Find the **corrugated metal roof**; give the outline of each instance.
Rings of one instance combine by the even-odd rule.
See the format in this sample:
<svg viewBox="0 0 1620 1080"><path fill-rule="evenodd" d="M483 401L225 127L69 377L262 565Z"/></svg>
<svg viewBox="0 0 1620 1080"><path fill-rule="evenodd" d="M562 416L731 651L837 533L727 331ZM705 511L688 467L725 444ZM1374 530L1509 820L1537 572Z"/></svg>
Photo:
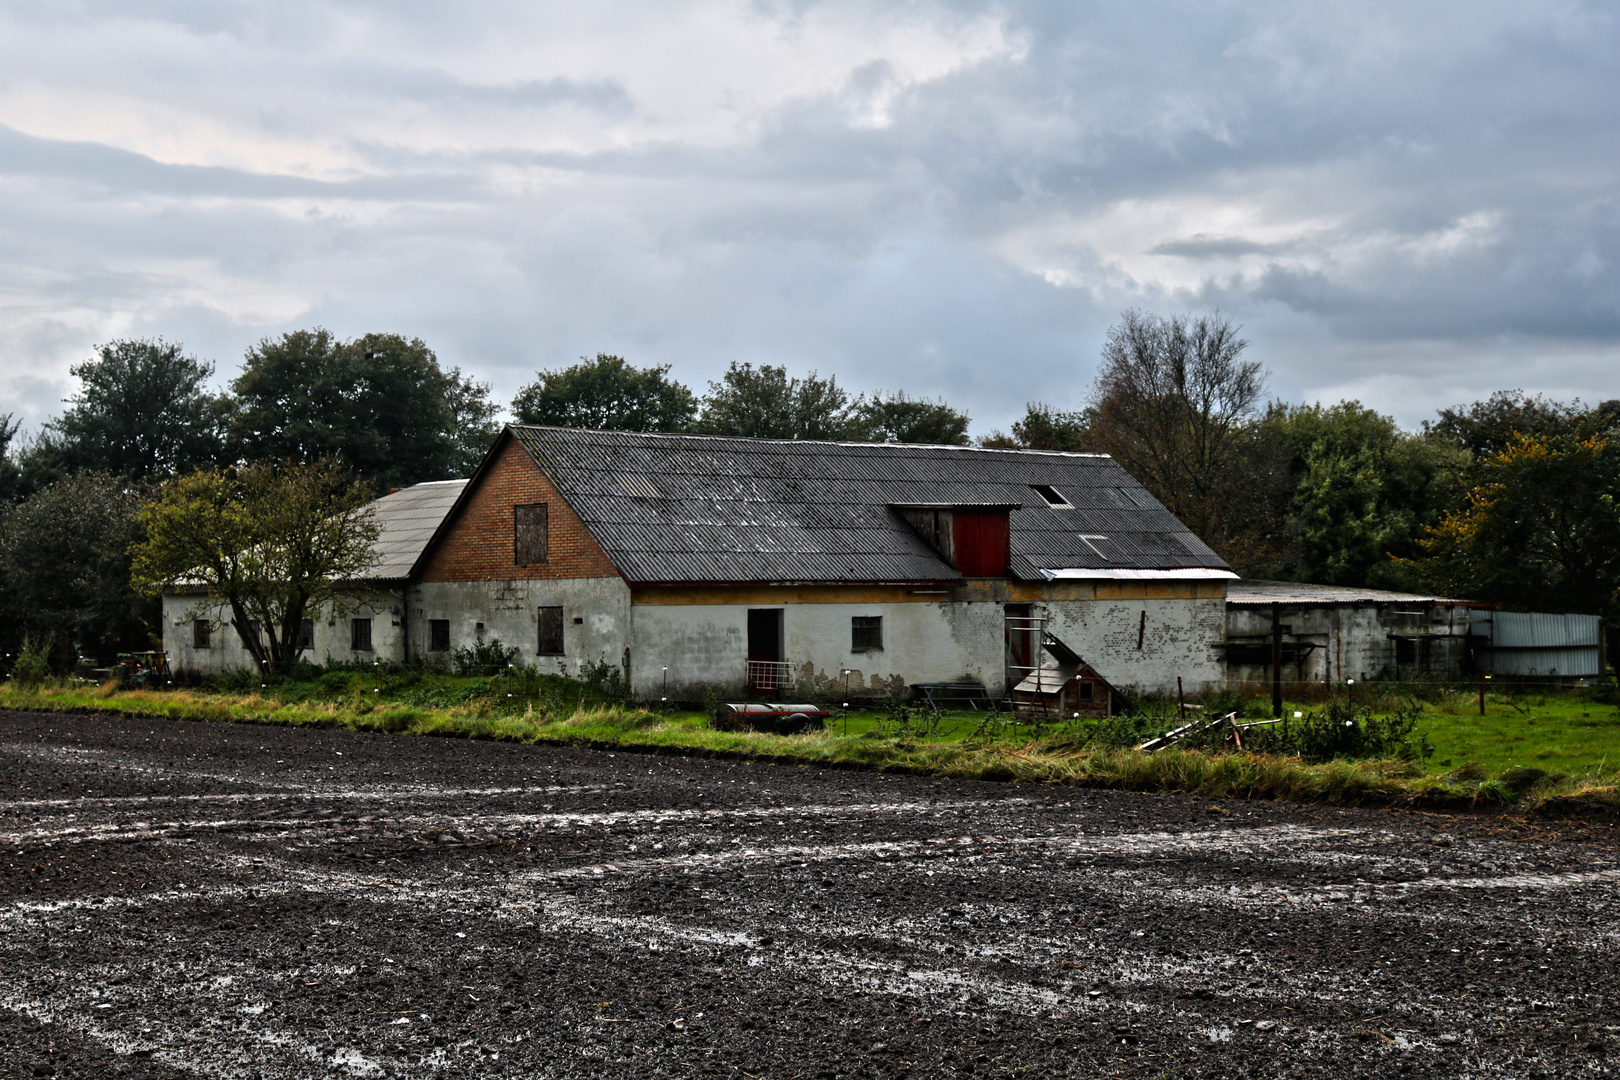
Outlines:
<svg viewBox="0 0 1620 1080"><path fill-rule="evenodd" d="M449 480L424 483L398 490L369 504L373 521L379 526L380 534L374 548L379 561L367 577L377 580L394 580L406 578L431 538L467 484L468 480Z"/></svg>
<svg viewBox="0 0 1620 1080"><path fill-rule="evenodd" d="M895 504L1018 504L1010 514L1013 575L1043 581L1042 569L1140 569L1225 568L1225 564L1110 458L1100 455L899 444L848 444L574 430L520 425L509 429L552 480L628 580L636 582L849 581L946 581L960 578L892 509ZM1072 508L1051 507L1032 485L1049 485L1065 498Z"/></svg>
<svg viewBox="0 0 1620 1080"><path fill-rule="evenodd" d="M1470 606L1471 602L1424 594L1419 594L1351 587L1256 580L1235 581L1227 588L1227 605L1234 606L1267 604L1310 605L1410 603Z"/></svg>

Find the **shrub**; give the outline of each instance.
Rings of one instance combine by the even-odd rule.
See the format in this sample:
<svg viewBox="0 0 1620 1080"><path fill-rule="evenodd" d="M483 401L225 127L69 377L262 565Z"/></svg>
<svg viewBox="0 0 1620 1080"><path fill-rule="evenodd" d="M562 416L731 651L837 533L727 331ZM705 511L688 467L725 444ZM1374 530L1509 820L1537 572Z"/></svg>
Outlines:
<svg viewBox="0 0 1620 1080"><path fill-rule="evenodd" d="M514 665L519 654L518 647L505 647L497 637L485 642L479 642L470 647L456 649L452 652L451 661L454 672L459 675L470 675L493 676Z"/></svg>
<svg viewBox="0 0 1620 1080"><path fill-rule="evenodd" d="M32 689L40 686L51 677L50 657L55 645L54 635L48 634L42 639L29 634L24 637L19 655L13 670L13 678L18 685Z"/></svg>
<svg viewBox="0 0 1620 1080"><path fill-rule="evenodd" d="M1299 719L1285 717L1282 724L1252 732L1246 741L1246 750L1299 757L1309 763L1321 763L1337 759L1380 758L1414 761L1429 758L1435 748L1415 729L1421 714L1414 709L1398 709L1384 716L1375 715L1371 707L1335 699L1320 711L1311 712Z"/></svg>

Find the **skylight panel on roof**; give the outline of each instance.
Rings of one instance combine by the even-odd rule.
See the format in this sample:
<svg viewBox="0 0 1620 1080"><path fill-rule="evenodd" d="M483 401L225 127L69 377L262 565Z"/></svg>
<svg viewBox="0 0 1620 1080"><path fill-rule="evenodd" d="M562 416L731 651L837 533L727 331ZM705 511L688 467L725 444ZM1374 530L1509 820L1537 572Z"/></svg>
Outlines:
<svg viewBox="0 0 1620 1080"><path fill-rule="evenodd" d="M1050 485L1040 484L1029 485L1050 507L1060 509L1073 509L1072 504L1056 489Z"/></svg>

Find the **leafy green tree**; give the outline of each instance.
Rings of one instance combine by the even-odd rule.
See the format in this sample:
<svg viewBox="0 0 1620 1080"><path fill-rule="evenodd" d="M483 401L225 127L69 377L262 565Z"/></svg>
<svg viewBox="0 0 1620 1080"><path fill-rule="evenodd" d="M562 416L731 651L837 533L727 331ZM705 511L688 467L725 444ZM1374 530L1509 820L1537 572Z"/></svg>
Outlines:
<svg viewBox="0 0 1620 1080"><path fill-rule="evenodd" d="M230 426L236 450L243 459L307 461L336 456L355 474L382 489L465 475L493 439L493 408L488 401L488 387L463 377L458 369L442 370L434 353L422 341L391 334L369 334L346 343L318 327L263 340L247 352L242 372L231 384L238 403Z"/></svg>
<svg viewBox="0 0 1620 1080"><path fill-rule="evenodd" d="M859 416L847 393L837 385L835 376L822 379L813 371L803 379L789 377L784 366L761 365L757 370L752 364L733 362L720 382L711 382L695 429L708 434L784 439L835 440L860 437Z"/></svg>
<svg viewBox="0 0 1620 1080"><path fill-rule="evenodd" d="M638 369L617 356L599 353L594 358L582 357L581 362L563 369L538 371L536 381L520 389L511 408L519 422L563 427L645 432L680 432L689 429L697 412L697 399L690 389L669 377L670 364Z"/></svg>
<svg viewBox="0 0 1620 1080"><path fill-rule="evenodd" d="M1394 420L1352 400L1331 405L1271 406L1258 428L1276 438L1288 455L1289 500L1286 509L1298 560L1291 576L1310 582L1390 588L1411 587L1410 559L1418 553L1419 540L1460 494L1461 475L1467 460L1460 449L1401 430Z"/></svg>
<svg viewBox="0 0 1620 1080"><path fill-rule="evenodd" d="M284 670L297 658L301 621L327 610L335 617L351 605L364 573L376 562L375 545L380 531L366 508L368 493L362 484L350 480L334 459L307 464L254 464L239 469L197 471L169 482L139 515L146 535L133 546L132 579L137 589L153 597L174 586L206 588L207 603L228 606L239 637L263 674Z"/></svg>
<svg viewBox="0 0 1620 1080"><path fill-rule="evenodd" d="M1090 410L1062 411L1044 403L1032 402L1027 404L1024 417L1013 423L1010 434L997 430L980 440L980 445L993 448L1026 449L1073 452L1086 452L1089 448L1093 416Z"/></svg>
<svg viewBox="0 0 1620 1080"><path fill-rule="evenodd" d="M223 401L205 387L215 367L184 353L181 345L160 340L124 340L97 346L95 358L70 367L71 374L81 381L80 392L68 400L69 408L46 428L53 437L38 450L57 454L65 468L138 478L163 478L219 460L222 450Z"/></svg>
<svg viewBox="0 0 1620 1080"><path fill-rule="evenodd" d="M1423 432L1434 440L1451 444L1465 450L1475 462L1484 461L1506 451L1521 436L1556 437L1576 432L1585 436L1604 435L1620 429L1620 401L1607 401L1592 409L1584 408L1580 402L1561 403L1515 390L1494 392L1486 400L1439 411L1437 420L1424 422Z"/></svg>
<svg viewBox="0 0 1620 1080"><path fill-rule="evenodd" d="M1620 451L1620 440L1567 432L1555 434L1520 434L1504 449L1484 459L1481 480L1468 492L1466 505L1447 514L1421 543L1426 556L1415 565L1422 578L1439 591L1527 610L1581 612L1602 615L1612 624L1620 615Z"/></svg>
<svg viewBox="0 0 1620 1080"><path fill-rule="evenodd" d="M48 636L84 655L107 658L119 651L146 647L156 622L156 608L131 589L129 547L141 537L138 516L142 494L126 480L98 474L71 474L9 508L0 527L0 565L8 652L16 652L16 638L25 633L41 638Z"/></svg>
<svg viewBox="0 0 1620 1080"><path fill-rule="evenodd" d="M854 408L849 437L858 437L864 441L944 445L967 445L970 417L950 407L942 400L910 399L903 391L888 395L881 392L858 402Z"/></svg>
<svg viewBox="0 0 1620 1080"><path fill-rule="evenodd" d="M0 506L14 501L22 495L22 471L15 459L13 444L20 428L20 422L12 413L0 414Z"/></svg>

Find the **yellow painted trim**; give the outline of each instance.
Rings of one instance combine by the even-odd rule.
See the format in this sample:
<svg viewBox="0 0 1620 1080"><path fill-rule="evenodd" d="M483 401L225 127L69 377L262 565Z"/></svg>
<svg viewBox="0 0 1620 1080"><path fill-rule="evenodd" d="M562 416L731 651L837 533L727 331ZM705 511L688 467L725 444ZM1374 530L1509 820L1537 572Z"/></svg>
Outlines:
<svg viewBox="0 0 1620 1080"><path fill-rule="evenodd" d="M1221 582L1152 581L1148 582L1069 581L1045 583L1016 582L1003 579L970 579L958 586L896 585L714 585L632 586L632 604L651 606L688 606L909 603L1035 603L1059 601L1096 601L1127 602L1151 600L1224 599L1226 586Z"/></svg>
<svg viewBox="0 0 1620 1080"><path fill-rule="evenodd" d="M771 586L767 585L695 586L636 586L631 589L632 604L651 606L736 605L769 606L791 604L868 604L872 603L937 602L951 598L948 594L912 595L912 589L928 586L841 585Z"/></svg>

